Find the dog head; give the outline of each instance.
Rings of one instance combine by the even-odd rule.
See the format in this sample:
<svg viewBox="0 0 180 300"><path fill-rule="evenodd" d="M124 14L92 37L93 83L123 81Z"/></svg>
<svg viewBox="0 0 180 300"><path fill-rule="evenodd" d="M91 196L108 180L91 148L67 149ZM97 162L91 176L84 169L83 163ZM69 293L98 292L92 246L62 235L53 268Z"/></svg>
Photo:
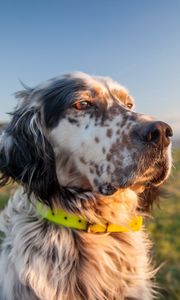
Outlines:
<svg viewBox="0 0 180 300"><path fill-rule="evenodd" d="M172 130L169 125L133 111L134 101L126 89L109 78L101 77L94 77L81 73L74 73L55 78L31 89L16 94L22 100L18 107L13 114L12 120L1 137L0 146L0 170L2 174L1 181L3 185L10 177L22 184L30 191L34 193L49 204L51 198L55 197L61 187L87 190L106 195L112 194L118 189L130 188L140 193L147 188L159 186L168 176L171 168L171 147L170 138L172 134Z"/></svg>

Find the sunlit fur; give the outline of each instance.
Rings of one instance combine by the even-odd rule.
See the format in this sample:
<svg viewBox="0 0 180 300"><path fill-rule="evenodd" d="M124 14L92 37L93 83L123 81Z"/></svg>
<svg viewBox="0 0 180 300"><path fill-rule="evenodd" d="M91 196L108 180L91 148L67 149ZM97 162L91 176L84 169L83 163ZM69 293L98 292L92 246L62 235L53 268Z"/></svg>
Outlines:
<svg viewBox="0 0 180 300"><path fill-rule="evenodd" d="M171 164L170 146L166 147L160 145L156 147L141 141L139 134L144 126L152 122L152 118L136 113L130 109L129 103L133 105L134 101L126 89L114 82L110 78L94 77L80 73L73 73L47 81L33 89L28 89L17 94L21 101L12 116L12 120L0 138L0 170L2 175L0 181L2 186L12 179L21 185L9 201L0 218L0 230L5 234L1 245L0 266L0 300L131 300L153 300L156 294L153 283L155 272L150 259L151 243L144 228L137 232L94 234L68 228L48 222L39 215L35 208L36 198L52 208L58 207L85 218L88 222L102 224L113 223L126 226L135 215L144 213L152 203L152 196L157 188L169 175ZM78 110L74 104L78 101L90 101L90 107L85 110Z"/></svg>

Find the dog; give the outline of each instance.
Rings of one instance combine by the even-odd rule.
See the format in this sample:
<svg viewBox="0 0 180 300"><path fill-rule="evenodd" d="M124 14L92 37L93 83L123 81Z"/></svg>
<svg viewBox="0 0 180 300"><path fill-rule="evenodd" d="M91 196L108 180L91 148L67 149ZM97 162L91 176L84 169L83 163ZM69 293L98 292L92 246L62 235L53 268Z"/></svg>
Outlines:
<svg viewBox="0 0 180 300"><path fill-rule="evenodd" d="M1 186L5 185L10 179L18 183L18 189L10 199L0 218L0 229L3 233L0 257L0 300L7 300L151 300L156 296L154 277L156 272L151 262L151 242L141 222L155 199L155 194L161 184L168 178L171 168L171 143L170 138L173 134L170 125L134 111L134 98L128 94L128 90L110 78L93 76L77 72L51 79L33 88L26 87L15 95L19 98L18 106L12 114L12 119L0 137L0 158Z"/></svg>

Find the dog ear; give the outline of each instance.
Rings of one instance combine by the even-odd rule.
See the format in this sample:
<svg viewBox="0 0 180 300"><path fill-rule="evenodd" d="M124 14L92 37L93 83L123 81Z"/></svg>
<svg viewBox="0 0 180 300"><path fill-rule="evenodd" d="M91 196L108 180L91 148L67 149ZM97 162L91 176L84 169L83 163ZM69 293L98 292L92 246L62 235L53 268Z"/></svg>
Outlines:
<svg viewBox="0 0 180 300"><path fill-rule="evenodd" d="M144 212L150 212L152 209L154 205L154 204L159 205L160 199L161 196L165 197L165 192L163 191L161 187L157 186L150 186L152 187L147 187L139 196L139 202L140 210L142 210Z"/></svg>
<svg viewBox="0 0 180 300"><path fill-rule="evenodd" d="M26 104L16 110L11 121L2 135L0 141L0 174L1 172L0 183L1 186L7 183L10 178L24 186L29 195L33 193L42 200L49 205L51 205L51 200L56 192L58 186L58 182L56 174L54 153L52 147L46 138L43 132L41 121L40 111L35 107L28 109Z"/></svg>

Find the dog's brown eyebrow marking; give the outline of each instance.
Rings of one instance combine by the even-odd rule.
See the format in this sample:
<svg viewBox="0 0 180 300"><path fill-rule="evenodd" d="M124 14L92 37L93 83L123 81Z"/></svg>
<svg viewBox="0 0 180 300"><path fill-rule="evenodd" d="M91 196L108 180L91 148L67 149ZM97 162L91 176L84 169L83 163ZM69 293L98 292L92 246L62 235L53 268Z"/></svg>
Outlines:
<svg viewBox="0 0 180 300"><path fill-rule="evenodd" d="M78 92L76 93L75 98L78 100L85 100L94 102L97 101L102 102L103 99L103 102L106 98L105 92L103 88L100 84L96 83L96 85L94 85L91 87L86 91L82 91L78 93Z"/></svg>
<svg viewBox="0 0 180 300"><path fill-rule="evenodd" d="M91 94L93 98L98 98L96 97L100 98L103 98L103 100L105 96L105 92L104 87L100 86L102 85L97 83L94 85L93 86L91 90Z"/></svg>
<svg viewBox="0 0 180 300"><path fill-rule="evenodd" d="M114 97L125 104L129 103L133 104L134 103L133 99L128 93L128 92L123 89L114 89L110 90L113 96L116 96Z"/></svg>

